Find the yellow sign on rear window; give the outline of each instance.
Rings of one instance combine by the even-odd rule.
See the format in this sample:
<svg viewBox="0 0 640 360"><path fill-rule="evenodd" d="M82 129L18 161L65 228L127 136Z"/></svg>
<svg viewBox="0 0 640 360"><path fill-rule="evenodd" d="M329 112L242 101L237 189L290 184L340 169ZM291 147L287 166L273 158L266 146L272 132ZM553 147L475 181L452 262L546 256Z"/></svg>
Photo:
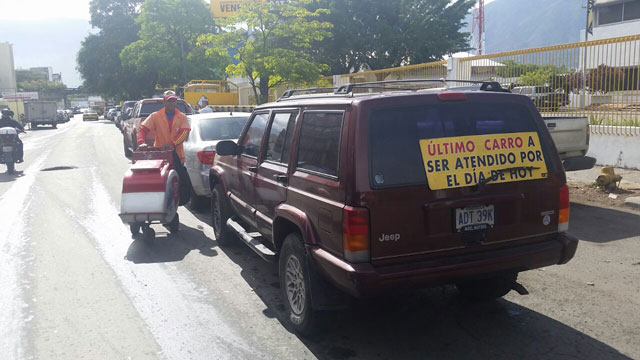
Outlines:
<svg viewBox="0 0 640 360"><path fill-rule="evenodd" d="M420 139L420 146L427 177L429 188L435 190L473 186L483 182L497 183L541 179L547 177L547 169L537 132L514 133L428 139Z"/></svg>

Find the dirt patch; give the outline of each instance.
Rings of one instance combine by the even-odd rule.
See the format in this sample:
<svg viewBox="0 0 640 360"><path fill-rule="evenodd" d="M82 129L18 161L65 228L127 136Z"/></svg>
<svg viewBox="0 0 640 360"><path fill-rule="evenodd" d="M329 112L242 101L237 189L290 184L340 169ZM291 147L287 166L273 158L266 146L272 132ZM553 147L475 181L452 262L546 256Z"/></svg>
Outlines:
<svg viewBox="0 0 640 360"><path fill-rule="evenodd" d="M569 182L568 185L570 189L570 200L581 203L594 204L599 206L610 207L622 207L631 208L624 203L625 199L634 196L640 196L640 189L633 187L630 189L626 189L623 187L612 192L608 192L595 185L595 183L589 184L574 182Z"/></svg>

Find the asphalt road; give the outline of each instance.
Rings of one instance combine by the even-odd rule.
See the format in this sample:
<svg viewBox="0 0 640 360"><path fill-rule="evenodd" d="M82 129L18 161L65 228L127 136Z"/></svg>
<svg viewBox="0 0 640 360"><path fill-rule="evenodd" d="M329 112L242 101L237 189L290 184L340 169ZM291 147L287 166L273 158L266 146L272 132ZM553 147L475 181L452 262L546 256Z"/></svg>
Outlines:
<svg viewBox="0 0 640 360"><path fill-rule="evenodd" d="M117 215L123 175L130 163L123 155L121 135L110 121L82 122L79 117L56 129L39 129L25 134L25 163L17 165L17 175L0 174L0 359L313 359L484 359L599 359L640 358L640 213L573 204L571 230L582 240L575 258L569 265L551 267L521 274L520 281L532 293L526 297L511 293L497 302L479 305L461 301L453 287L441 287L365 301L355 301L348 309L323 314L320 330L311 338L300 338L286 328L275 265L264 262L241 244L219 249L208 223L208 214L195 214L181 207L181 232L171 236L160 226L155 227L158 238L152 246L134 240Z"/></svg>

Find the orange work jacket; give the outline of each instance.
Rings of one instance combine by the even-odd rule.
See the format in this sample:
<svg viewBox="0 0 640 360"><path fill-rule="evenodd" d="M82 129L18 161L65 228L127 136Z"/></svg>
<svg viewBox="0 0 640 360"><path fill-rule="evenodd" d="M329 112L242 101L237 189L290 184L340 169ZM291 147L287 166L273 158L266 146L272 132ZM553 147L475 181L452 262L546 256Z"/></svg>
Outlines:
<svg viewBox="0 0 640 360"><path fill-rule="evenodd" d="M161 147L168 144L173 144L175 147L178 155L183 163L185 162L185 155L183 145L183 143L186 139L190 130L190 126L185 114L181 112L176 108L170 129L168 119L163 108L156 112L155 112L148 116L141 126L155 132L154 147ZM140 136L137 142L140 143ZM145 133L145 131L141 131L141 133Z"/></svg>

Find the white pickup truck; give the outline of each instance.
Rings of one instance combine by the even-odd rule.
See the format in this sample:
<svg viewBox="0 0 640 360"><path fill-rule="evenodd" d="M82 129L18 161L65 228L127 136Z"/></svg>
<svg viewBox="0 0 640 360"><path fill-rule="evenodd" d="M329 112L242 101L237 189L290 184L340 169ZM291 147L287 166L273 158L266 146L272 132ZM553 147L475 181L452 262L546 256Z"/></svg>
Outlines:
<svg viewBox="0 0 640 360"><path fill-rule="evenodd" d="M545 123L555 144L566 171L582 170L591 168L595 165L596 159L586 156L589 146L590 132L588 119L585 117L542 117Z"/></svg>

